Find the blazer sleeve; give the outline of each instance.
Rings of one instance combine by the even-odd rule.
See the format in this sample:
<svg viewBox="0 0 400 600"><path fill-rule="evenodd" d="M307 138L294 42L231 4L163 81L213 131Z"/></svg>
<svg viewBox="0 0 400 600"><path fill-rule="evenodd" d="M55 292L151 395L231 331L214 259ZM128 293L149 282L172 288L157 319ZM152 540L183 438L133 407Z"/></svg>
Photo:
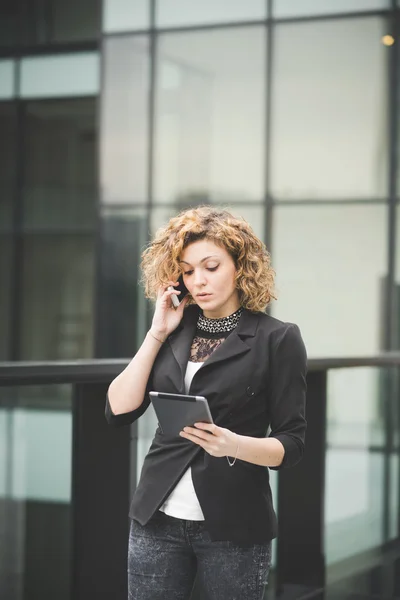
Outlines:
<svg viewBox="0 0 400 600"><path fill-rule="evenodd" d="M142 404L136 409L128 412L115 415L112 411L107 392L106 398L105 413L105 417L109 425L117 427L131 424L141 417L147 409L150 403L149 393L152 389L152 379L153 371L151 371L146 388Z"/></svg>
<svg viewBox="0 0 400 600"><path fill-rule="evenodd" d="M298 326L287 322L285 329L279 331L272 349L270 400L270 419L271 431L269 436L278 439L284 447L285 453L281 465L269 468L276 470L292 466L301 460L304 452L305 434L307 425L305 416L306 404L306 390L307 356L305 346Z"/></svg>

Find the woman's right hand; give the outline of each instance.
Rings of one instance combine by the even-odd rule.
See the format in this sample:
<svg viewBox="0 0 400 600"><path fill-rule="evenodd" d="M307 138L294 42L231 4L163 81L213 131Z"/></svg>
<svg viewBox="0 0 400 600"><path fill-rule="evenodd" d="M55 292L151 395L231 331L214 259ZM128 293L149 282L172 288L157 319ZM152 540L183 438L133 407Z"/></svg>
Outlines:
<svg viewBox="0 0 400 600"><path fill-rule="evenodd" d="M161 286L158 291L158 293L155 310L151 327L151 333L163 342L176 328L182 319L184 309L188 301L188 296L185 296L176 309L174 308L171 297L175 293L179 299L180 292L178 290L170 291L166 288L170 286L177 286L178 282L170 282L165 286Z"/></svg>

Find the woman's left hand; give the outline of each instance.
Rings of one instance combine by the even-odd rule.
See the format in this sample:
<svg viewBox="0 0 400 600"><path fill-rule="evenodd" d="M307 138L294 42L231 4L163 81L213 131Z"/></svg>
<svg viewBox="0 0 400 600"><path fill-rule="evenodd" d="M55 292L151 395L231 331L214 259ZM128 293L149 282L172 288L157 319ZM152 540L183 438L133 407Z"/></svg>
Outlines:
<svg viewBox="0 0 400 600"><path fill-rule="evenodd" d="M237 434L227 429L219 427L214 424L201 423L195 423L195 427L186 427L180 432L180 436L185 438L200 446L209 454L215 457L235 456L236 454L238 439Z"/></svg>

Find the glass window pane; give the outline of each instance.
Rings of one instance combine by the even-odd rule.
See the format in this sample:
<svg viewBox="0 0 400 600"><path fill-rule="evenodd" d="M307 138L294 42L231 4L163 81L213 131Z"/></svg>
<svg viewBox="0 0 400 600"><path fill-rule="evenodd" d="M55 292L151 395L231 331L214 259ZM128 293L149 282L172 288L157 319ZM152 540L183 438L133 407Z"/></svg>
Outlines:
<svg viewBox="0 0 400 600"><path fill-rule="evenodd" d="M104 0L103 5L103 31L107 33L122 31L130 31L150 28L150 0Z"/></svg>
<svg viewBox="0 0 400 600"><path fill-rule="evenodd" d="M386 493L390 498L390 492L396 480L389 480L389 487L384 484L385 460L391 460L385 449L387 431L385 427L385 406L388 400L385 382L389 374L387 369L369 368L334 370L328 374L327 432L328 444L326 456L325 522L325 551L328 565L337 562L379 546L388 540L384 539L383 525Z"/></svg>
<svg viewBox="0 0 400 600"><path fill-rule="evenodd" d="M141 260L141 253L148 240L148 229L147 210L143 208L117 207L104 207L103 211L101 256L100 265L99 304L98 308L97 355L101 357L118 358L128 356L133 356L142 343L147 330L146 314L147 308L147 303L144 296L144 291L140 283L141 275L139 267Z"/></svg>
<svg viewBox="0 0 400 600"><path fill-rule="evenodd" d="M51 0L52 4L52 37L51 41L58 42L69 42L98 39L100 31L100 14L101 0L69 0L66 3L65 0Z"/></svg>
<svg viewBox="0 0 400 600"><path fill-rule="evenodd" d="M265 81L265 41L266 29L262 27L248 27L241 29L230 29L161 35L157 59L157 81L154 197L157 202L178 203L195 198L201 203L210 199L217 202L234 202L259 201L264 195Z"/></svg>
<svg viewBox="0 0 400 600"><path fill-rule="evenodd" d="M10 359L9 355L11 328L11 279L12 257L12 241L11 236L0 234L0 361L4 361Z"/></svg>
<svg viewBox="0 0 400 600"><path fill-rule="evenodd" d="M15 68L15 60L0 60L0 99L9 99L15 97L15 84L14 80Z"/></svg>
<svg viewBox="0 0 400 600"><path fill-rule="evenodd" d="M273 315L283 320L298 323L302 331L310 357L350 356L371 355L381 350L382 317L384 305L382 280L386 272L386 248L387 206L370 204L347 206L287 206L274 208L274 223L272 263L277 273L278 301L272 304Z"/></svg>
<svg viewBox="0 0 400 600"><path fill-rule="evenodd" d="M99 91L99 56L97 52L83 52L65 55L38 57L29 57L21 59L21 98L37 98L96 95Z"/></svg>
<svg viewBox="0 0 400 600"><path fill-rule="evenodd" d="M24 161L25 165L24 198L24 212L23 216L25 228L43 228L94 227L96 219L97 184L96 179L96 129L95 102L92 98L80 100L44 101L28 103L26 107Z"/></svg>
<svg viewBox="0 0 400 600"><path fill-rule="evenodd" d="M95 40L98 38L100 27L100 0L70 0L66 3L61 0L13 0L2 0L0 7L0 48L32 46L43 44L49 45L53 43Z"/></svg>
<svg viewBox="0 0 400 600"><path fill-rule="evenodd" d="M272 96L271 179L272 194L278 199L322 199L376 197L385 197L387 193L387 54L390 50L381 43L385 20L373 17L358 19L280 25L275 28Z"/></svg>
<svg viewBox="0 0 400 600"><path fill-rule="evenodd" d="M218 204L218 207L224 208L236 216L244 218L250 225L255 233L261 240L265 240L265 205L261 204L227 205ZM180 211L190 207L195 207L196 203L183 205L167 205L164 207L159 207L152 209L150 216L150 223L151 235L154 235L158 228L163 227L167 223L169 219L178 214Z"/></svg>
<svg viewBox="0 0 400 600"><path fill-rule="evenodd" d="M200 2L197 0L159 0L156 4L156 22L159 27L179 26L184 25L226 22L231 22L251 20L265 19L267 3L263 0L252 0L245 2L242 0L203 0Z"/></svg>
<svg viewBox="0 0 400 600"><path fill-rule="evenodd" d="M21 290L22 300L20 351L20 360L48 360L88 358L92 356L93 332L94 259L95 249L95 236L72 234L64 235L44 234L42 235L25 235L23 247L23 265Z"/></svg>
<svg viewBox="0 0 400 600"><path fill-rule="evenodd" d="M2 504L0 515L0 528L2 539L8 542L3 545L0 564L0 597L9 600L18 600L22 598L53 598L68 600L71 596L72 582L71 563L72 538L71 487L72 465L72 387L67 385L41 387L5 388L0 389L0 493Z"/></svg>
<svg viewBox="0 0 400 600"><path fill-rule="evenodd" d="M28 17L27 4L30 0L2 0L0 7L0 48L8 48L11 46L19 46L26 41L28 30L27 32Z"/></svg>
<svg viewBox="0 0 400 600"><path fill-rule="evenodd" d="M102 99L100 168L102 203L119 204L145 203L147 198L148 173L147 169L148 147L148 130L149 56L148 37L137 37L108 38L104 43L104 74Z"/></svg>
<svg viewBox="0 0 400 600"><path fill-rule="evenodd" d="M390 7L390 0L300 0L273 0L273 17L281 18L310 15L354 12L384 9Z"/></svg>
<svg viewBox="0 0 400 600"><path fill-rule="evenodd" d="M0 205L0 231L10 230L13 218L12 214L16 187L17 151L17 113L16 104L5 102L0 104Z"/></svg>

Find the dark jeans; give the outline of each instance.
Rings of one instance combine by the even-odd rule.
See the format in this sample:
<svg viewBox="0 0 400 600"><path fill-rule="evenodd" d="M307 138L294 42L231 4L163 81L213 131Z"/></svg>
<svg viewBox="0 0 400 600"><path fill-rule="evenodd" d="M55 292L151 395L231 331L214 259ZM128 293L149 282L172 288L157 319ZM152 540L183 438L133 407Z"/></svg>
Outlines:
<svg viewBox="0 0 400 600"><path fill-rule="evenodd" d="M196 575L200 583L202 598L209 600L263 600L271 559L271 542L244 547L228 541L211 541L202 521L187 521L168 516L158 510L146 526L142 526L135 520L131 521L128 558L128 600L189 600Z"/></svg>

